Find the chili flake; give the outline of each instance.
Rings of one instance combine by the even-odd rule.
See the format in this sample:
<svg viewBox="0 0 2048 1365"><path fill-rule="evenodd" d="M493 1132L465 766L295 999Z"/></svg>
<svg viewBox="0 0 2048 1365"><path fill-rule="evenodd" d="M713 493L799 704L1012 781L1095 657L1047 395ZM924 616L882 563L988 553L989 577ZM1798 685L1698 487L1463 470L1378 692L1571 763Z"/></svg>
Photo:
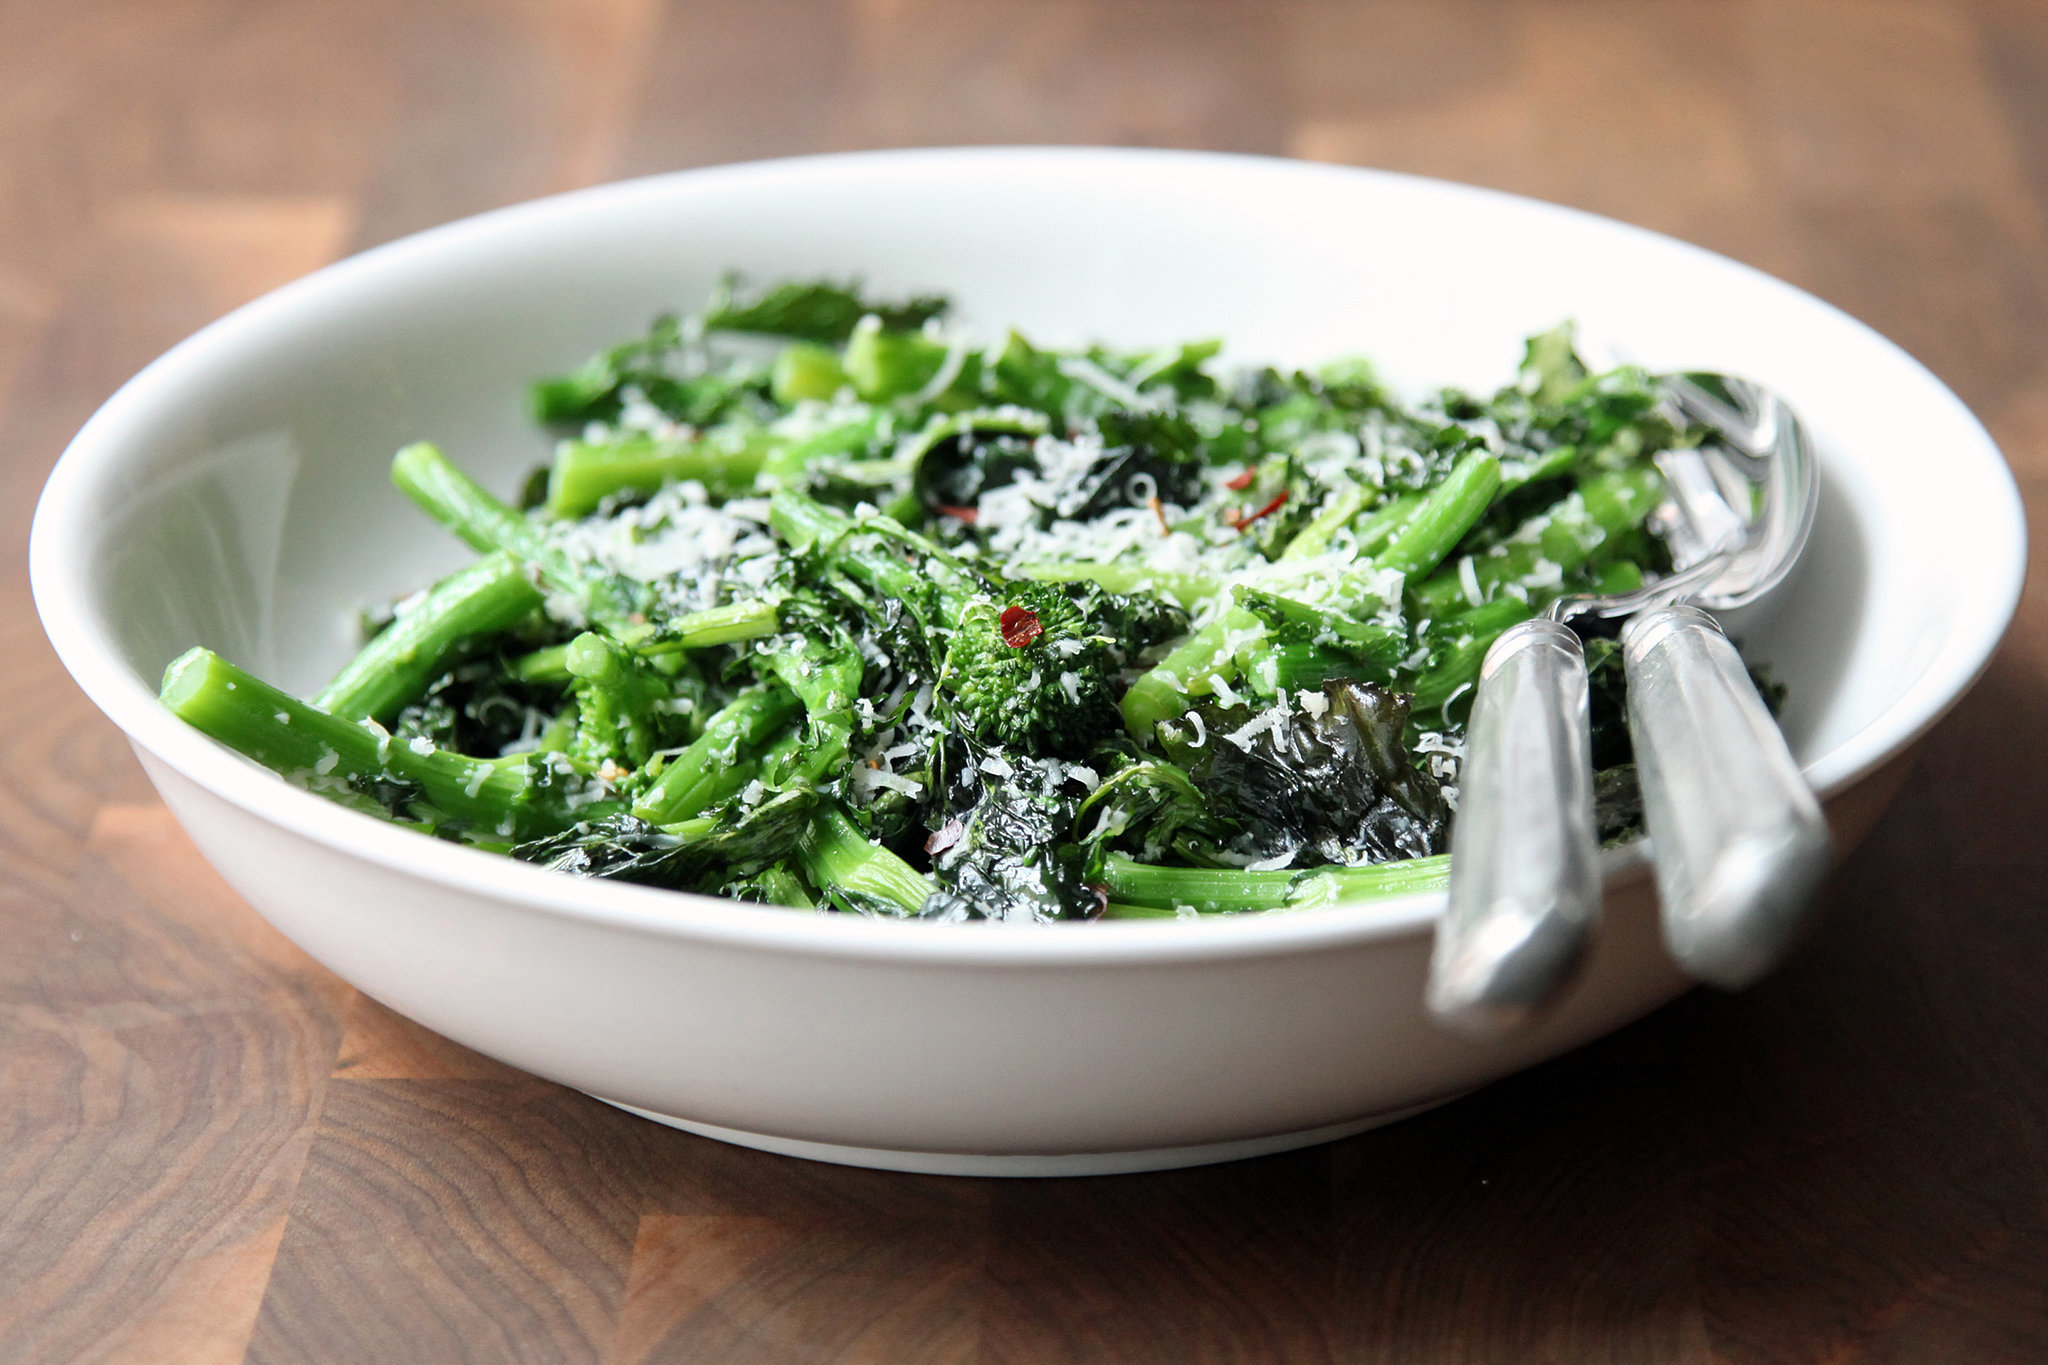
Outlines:
<svg viewBox="0 0 2048 1365"><path fill-rule="evenodd" d="M1022 648L1034 643L1043 633L1043 626L1037 614L1025 607L1012 605L1005 608L999 619L999 630L1005 644L1013 648Z"/></svg>
<svg viewBox="0 0 2048 1365"><path fill-rule="evenodd" d="M1255 478L1255 472L1251 467L1247 467L1238 474L1225 481L1225 486L1234 491L1241 491L1249 487Z"/></svg>
<svg viewBox="0 0 2048 1365"><path fill-rule="evenodd" d="M1288 501L1289 495L1286 491L1282 491L1263 507L1256 512L1233 521L1226 518L1227 523L1237 527L1242 531L1248 530L1251 524L1276 511Z"/></svg>
<svg viewBox="0 0 2048 1365"><path fill-rule="evenodd" d="M978 507L936 504L936 510L969 526L977 525L978 520Z"/></svg>

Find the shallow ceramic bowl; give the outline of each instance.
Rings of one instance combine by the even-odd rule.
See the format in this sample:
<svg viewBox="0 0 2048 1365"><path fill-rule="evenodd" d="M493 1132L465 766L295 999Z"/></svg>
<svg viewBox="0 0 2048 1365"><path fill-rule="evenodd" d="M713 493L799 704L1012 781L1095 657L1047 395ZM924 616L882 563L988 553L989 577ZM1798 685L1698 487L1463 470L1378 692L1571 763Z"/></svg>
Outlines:
<svg viewBox="0 0 2048 1365"><path fill-rule="evenodd" d="M863 274L880 291L947 290L969 324L1129 346L1217 334L1240 359L1305 362L1364 352L1403 387L1492 386L1512 373L1523 335L1575 317L1590 348L1659 368L1711 368L1752 376L1783 393L1811 425L1824 468L1822 509L1806 563L1747 641L1792 689L1785 730L1849 843L1891 794L1904 750L1972 683L2010 620L2023 571L2023 515L2001 457L1965 407L1922 367L1865 327L1793 288L1691 246L1572 211L1450 184L1306 164L1154 151L970 150L825 157L686 173L584 191L453 224L348 260L259 300L186 341L132 380L84 427L51 478L35 519L32 578L46 629L79 684L129 736L171 809L227 879L285 933L366 993L466 1045L611 1101L728 1140L828 1159L922 1170L1019 1174L1144 1169L1276 1150L1353 1131L1456 1094L1612 1029L1674 996L1684 984L1657 944L1646 870L1631 852L1609 856L1607 927L1584 980L1544 1028L1508 1044L1478 1045L1432 1028L1420 1002L1437 895L1264 917L1019 928L831 918L569 877L418 836L307 795L180 724L154 700L165 662L200 642L294 690L313 691L350 652L355 609L405 592L470 556L386 484L392 450L424 437L506 492L549 448L522 416L522 386L644 326L658 309L695 306L728 266L754 277Z"/></svg>

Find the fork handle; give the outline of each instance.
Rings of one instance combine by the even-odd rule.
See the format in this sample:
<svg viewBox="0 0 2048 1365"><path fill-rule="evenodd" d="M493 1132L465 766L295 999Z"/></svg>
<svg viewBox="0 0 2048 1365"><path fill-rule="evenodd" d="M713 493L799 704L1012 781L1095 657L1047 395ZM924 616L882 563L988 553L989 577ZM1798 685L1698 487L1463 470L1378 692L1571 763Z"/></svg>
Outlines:
<svg viewBox="0 0 2048 1365"><path fill-rule="evenodd" d="M1600 894L1591 795L1587 671L1581 642L1571 628L1541 617L1510 628L1491 647L1482 666L1470 719L1454 834L1448 909L1437 927L1427 1000L1435 1019L1456 1031L1496 1037L1526 1023L1571 980L1599 914Z"/></svg>
<svg viewBox="0 0 2048 1365"><path fill-rule="evenodd" d="M1667 606L1636 615L1622 631L1628 714L1661 902L1663 937L1674 958L1695 978L1732 989L1748 985L1773 967L1808 924L1813 893L1831 858L1831 842L1822 813L1738 655L1713 618L1692 606Z"/></svg>

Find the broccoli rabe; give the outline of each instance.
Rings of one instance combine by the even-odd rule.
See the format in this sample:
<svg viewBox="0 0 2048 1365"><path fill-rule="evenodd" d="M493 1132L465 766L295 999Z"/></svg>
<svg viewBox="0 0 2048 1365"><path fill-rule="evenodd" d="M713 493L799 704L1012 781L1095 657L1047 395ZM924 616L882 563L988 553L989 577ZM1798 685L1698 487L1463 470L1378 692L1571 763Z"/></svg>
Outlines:
<svg viewBox="0 0 2048 1365"><path fill-rule="evenodd" d="M1563 328L1530 340L1519 375L1491 396L1450 391L1404 406L1360 360L1304 371L1226 369L1209 339L1137 351L1044 348L1016 333L978 337L950 325L942 297L878 303L850 284L792 281L750 292L730 279L695 317L662 314L648 332L530 389L531 413L560 438L554 458L506 502L430 444L397 453L395 485L482 557L403 604L310 703L287 696L201 649L171 665L162 699L197 727L311 789L428 832L567 872L841 914L1018 921L1186 915L1304 906L1442 885L1469 692L1491 641L1563 593L1632 589L1668 565L1645 520L1664 494L1654 456L1705 439L1660 408L1654 378L1634 369L1592 372ZM1623 837L1639 812L1610 647L1590 647L1602 830Z"/></svg>
<svg viewBox="0 0 2048 1365"><path fill-rule="evenodd" d="M979 740L1035 756L1079 757L1114 726L1120 670L1130 658L1172 633L1181 618L1176 609L1130 605L1127 598L1090 585L1057 585L1024 580L969 598L961 612L939 674L939 684L969 733Z"/></svg>

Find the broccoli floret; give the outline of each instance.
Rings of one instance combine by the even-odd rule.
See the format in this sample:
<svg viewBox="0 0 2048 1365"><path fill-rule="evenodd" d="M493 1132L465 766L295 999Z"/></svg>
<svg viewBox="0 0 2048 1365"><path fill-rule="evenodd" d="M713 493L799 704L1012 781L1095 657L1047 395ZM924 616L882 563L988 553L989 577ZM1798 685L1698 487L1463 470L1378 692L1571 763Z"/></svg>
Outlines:
<svg viewBox="0 0 2048 1365"><path fill-rule="evenodd" d="M1099 632L1060 585L1027 582L1012 583L995 594L976 594L963 611L940 672L940 684L974 738L1031 753L1074 754L1107 732L1117 721L1115 688L1123 655L1115 639Z"/></svg>

